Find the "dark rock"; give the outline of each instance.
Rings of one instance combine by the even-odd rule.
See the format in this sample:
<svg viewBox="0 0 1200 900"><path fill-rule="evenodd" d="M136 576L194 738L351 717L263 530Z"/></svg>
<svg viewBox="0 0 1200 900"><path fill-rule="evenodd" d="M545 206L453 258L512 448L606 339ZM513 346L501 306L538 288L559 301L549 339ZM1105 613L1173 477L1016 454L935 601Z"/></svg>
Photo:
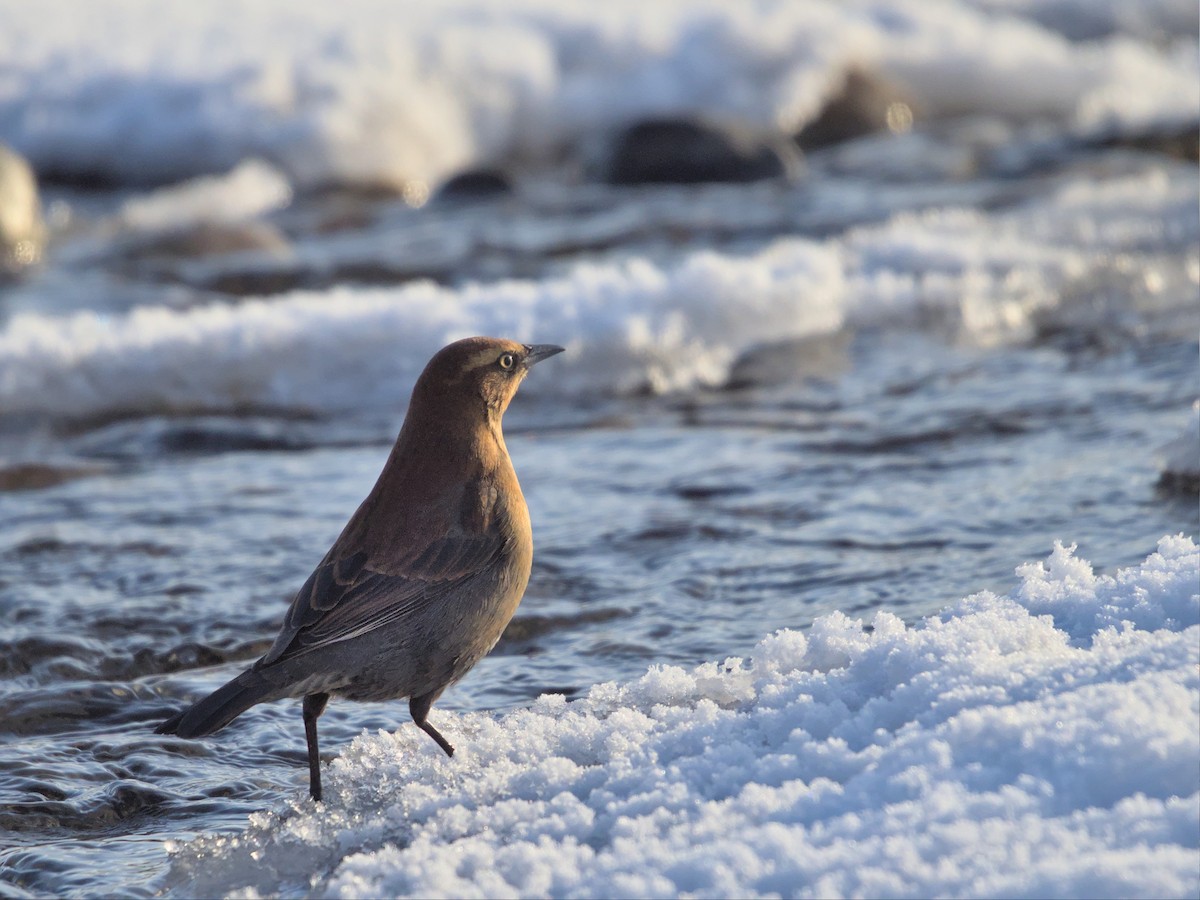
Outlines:
<svg viewBox="0 0 1200 900"><path fill-rule="evenodd" d="M783 176L788 170L777 149L760 142L739 140L738 136L701 124L684 120L664 119L641 122L626 129L617 139L609 162L607 181L612 184L627 185L654 183L687 184L709 182L745 182Z"/></svg>
<svg viewBox="0 0 1200 900"><path fill-rule="evenodd" d="M797 134L796 141L804 151L810 151L882 131L903 132L910 130L915 117L915 105L896 87L871 73L856 69L847 71L842 88L827 103L819 115Z"/></svg>
<svg viewBox="0 0 1200 900"><path fill-rule="evenodd" d="M1181 161L1200 162L1200 123L1193 122L1185 125L1179 125L1132 135L1109 135L1100 139L1098 145L1105 148L1123 148L1158 153Z"/></svg>
<svg viewBox="0 0 1200 900"><path fill-rule="evenodd" d="M1194 495L1200 493L1200 474L1193 472L1162 471L1156 486L1161 495L1180 495L1190 497L1194 499Z"/></svg>
<svg viewBox="0 0 1200 900"><path fill-rule="evenodd" d="M493 169L472 169L455 175L442 184L437 191L435 199L439 201L465 201L469 202L490 199L511 193L512 187L511 181L503 172Z"/></svg>
<svg viewBox="0 0 1200 900"><path fill-rule="evenodd" d="M799 338L762 344L751 348L736 360L732 367L725 388L731 390L809 381L833 379L850 368L849 353L853 334L847 329L833 334Z"/></svg>
<svg viewBox="0 0 1200 900"><path fill-rule="evenodd" d="M31 461L8 463L0 462L0 492L34 490L54 486L105 472L106 468L98 465L88 464L48 463Z"/></svg>
<svg viewBox="0 0 1200 900"><path fill-rule="evenodd" d="M274 268L234 268L219 271L200 277L186 278L178 273L157 273L166 280L175 280L201 289L238 297L258 297L275 295L303 288L313 288L325 285L304 271L293 268L278 267ZM329 279L324 283L334 283Z"/></svg>

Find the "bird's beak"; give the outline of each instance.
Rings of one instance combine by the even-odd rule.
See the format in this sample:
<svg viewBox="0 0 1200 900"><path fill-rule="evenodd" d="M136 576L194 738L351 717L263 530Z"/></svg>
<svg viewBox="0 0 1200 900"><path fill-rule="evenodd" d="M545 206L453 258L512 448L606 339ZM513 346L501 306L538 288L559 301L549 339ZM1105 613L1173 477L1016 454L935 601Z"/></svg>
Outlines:
<svg viewBox="0 0 1200 900"><path fill-rule="evenodd" d="M556 345L548 344L540 344L538 345L525 345L526 353L524 364L526 368L530 367L541 361L564 351L565 348Z"/></svg>

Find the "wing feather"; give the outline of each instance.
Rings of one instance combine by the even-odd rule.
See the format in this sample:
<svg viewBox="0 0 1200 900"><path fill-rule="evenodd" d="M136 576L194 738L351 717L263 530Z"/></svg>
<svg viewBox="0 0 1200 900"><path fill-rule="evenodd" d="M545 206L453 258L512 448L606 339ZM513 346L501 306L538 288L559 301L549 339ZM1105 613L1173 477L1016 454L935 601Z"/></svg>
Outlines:
<svg viewBox="0 0 1200 900"><path fill-rule="evenodd" d="M458 534L435 539L397 563L393 561L386 571L362 552L340 555L336 544L298 592L286 615L283 629L258 666L265 666L408 619L500 562L506 544L498 528L479 534Z"/></svg>

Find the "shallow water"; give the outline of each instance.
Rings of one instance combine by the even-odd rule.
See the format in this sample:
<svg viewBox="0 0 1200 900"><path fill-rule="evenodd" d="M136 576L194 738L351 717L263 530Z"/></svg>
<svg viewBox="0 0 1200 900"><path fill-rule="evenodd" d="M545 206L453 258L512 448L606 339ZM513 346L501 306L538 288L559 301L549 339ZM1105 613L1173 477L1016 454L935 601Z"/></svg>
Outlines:
<svg viewBox="0 0 1200 900"><path fill-rule="evenodd" d="M978 589L1011 587L1013 562L1040 556L1060 537L1113 567L1143 559L1163 533L1198 531L1195 499L1158 493L1150 448L1176 425L1195 388L1196 348L1191 341L1168 341L1098 354L1045 347L1000 351L956 350L921 336L859 334L845 343L846 371L834 379L614 403L592 420L557 428L554 401L518 400L509 417L510 447L531 508L537 547L533 579L517 617L495 652L439 702L438 709L499 710L525 704L543 692L572 694L596 682L634 677L652 662L694 663L747 653L763 635L838 609L853 615L884 608L912 621ZM186 741L152 735L152 726L167 713L235 673L266 649L289 598L368 488L388 450L382 443L349 446L154 454L115 471L40 490L0 495L4 532L0 558L5 614L0 818L12 844L2 855L7 889L36 893L142 893L165 864L164 840L238 827L247 814L304 792L307 779L298 706L288 701L254 709L213 739ZM324 752L334 756L361 729L394 728L407 720L403 704L354 705L335 701L322 721Z"/></svg>
<svg viewBox="0 0 1200 900"><path fill-rule="evenodd" d="M690 665L746 655L766 635L837 610L863 619L882 609L913 622L979 590L1011 590L1016 566L1068 541L1103 572L1142 562L1165 533L1200 534L1194 479L1162 484L1158 449L1181 433L1200 388L1200 220L1196 166L1121 136L1149 114L1096 59L1130 66L1152 86L1177 86L1195 72L1194 47L1169 48L1159 32L1194 13L1166 3L1110 25L1135 44L1091 49L1064 41L1078 4L1037 6L1058 31L1013 31L955 96L959 59L979 51L975 5L945 6L950 32L919 6L863 18L834 4L810 26L781 14L795 37L880 33L878 53L949 110L905 134L868 137L810 155L798 177L747 184L618 188L601 185L581 158L545 162L557 128L526 136L537 166L521 157L513 190L490 200L410 201L353 189L308 190L295 170L191 187L190 202L143 187L127 168L159 159L162 178L218 169L259 149L333 179L356 150L327 135L361 87L393 84L330 23L317 53L350 88L297 94L301 124L270 121L249 150L236 123L250 118L239 59L258 60L253 22L196 74L198 95L233 98L203 122L155 76L125 86L149 108L136 148L124 145L121 96L100 111L119 124L93 162L117 180L97 191L63 183L46 188L52 235L44 266L0 287L0 896L159 894L171 841L245 830L248 816L306 796L308 775L298 703L255 707L215 737L192 742L153 734L153 725L246 667L269 647L288 602L378 475L420 365L444 340L482 331L569 348L532 374L506 418L508 443L531 510L536 548L530 590L498 647L432 711L510 711L547 692L573 697L599 682L636 678L654 663ZM597 63L619 68L637 52L650 86L665 77L695 109L709 109L707 25L688 41L690 11L681 4L667 23L637 20L666 44L604 44ZM631 114L571 49L608 34L583 6L537 33L562 43L563 82L619 125ZM409 728L406 705L334 702L321 720L322 751L332 759L362 730ZM747 46L724 47L747 102L789 76L764 64L776 49L745 22ZM205 232L191 204L222 206L282 178L287 199ZM1029 79L1052 62L1080 83L1040 105ZM101 53L80 63L76 94L105 93L110 64ZM20 63L37 88L57 33L49 27ZM0 124L42 135L16 95L0 99ZM799 47L794 68L815 91L832 63ZM208 136L212 156L162 153L195 133ZM147 200L166 217L160 228L137 224L128 204ZM47 164L67 165L84 142L64 139ZM1087 131L1112 102L1117 131ZM463 118L491 107L462 91ZM524 97L524 59L516 60L511 91ZM369 2L356 7L360 27L378 12ZM1167 113L1187 103L1162 89ZM442 152L421 176L436 184ZM308 44L279 42L308 62Z"/></svg>

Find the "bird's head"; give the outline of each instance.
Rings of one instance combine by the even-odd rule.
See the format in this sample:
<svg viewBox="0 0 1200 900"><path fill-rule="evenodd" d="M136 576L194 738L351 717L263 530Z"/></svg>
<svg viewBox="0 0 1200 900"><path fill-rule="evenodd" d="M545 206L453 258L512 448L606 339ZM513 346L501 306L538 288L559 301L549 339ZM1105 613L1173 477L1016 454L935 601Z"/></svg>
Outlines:
<svg viewBox="0 0 1200 900"><path fill-rule="evenodd" d="M562 347L551 345L527 345L504 339L481 337L472 337L449 344L434 355L419 378L413 393L413 403L442 405L457 404L470 408L481 402L486 411L498 417L502 415L529 369L538 362L563 351Z"/></svg>

